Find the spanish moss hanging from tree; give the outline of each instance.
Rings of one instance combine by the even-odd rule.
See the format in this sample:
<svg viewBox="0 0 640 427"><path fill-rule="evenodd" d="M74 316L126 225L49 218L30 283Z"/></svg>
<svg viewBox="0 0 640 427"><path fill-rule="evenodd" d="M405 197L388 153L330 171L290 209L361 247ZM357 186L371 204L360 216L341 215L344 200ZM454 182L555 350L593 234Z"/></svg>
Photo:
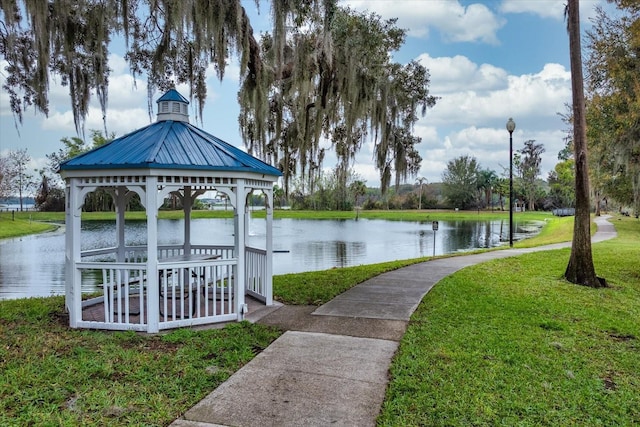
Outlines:
<svg viewBox="0 0 640 427"><path fill-rule="evenodd" d="M212 64L220 80L233 54L240 62L240 127L247 149L265 160L276 163L285 175L285 192L290 179L296 175L311 183L322 168L326 148L336 151L338 171L347 171L367 137L374 140L374 163L380 174L382 191L386 191L394 176L396 186L419 171L421 158L415 146L421 141L411 133L420 113L424 114L437 100L428 93L429 73L419 62L393 63L390 55L404 43L405 32L395 26L395 20L383 20L377 15L357 12L337 6L337 0L291 0L270 2L273 32L257 40L241 0L61 0L39 1L0 0L0 53L7 62L5 86L16 120L21 123L25 111L31 107L45 114L49 111L49 78L56 76L68 87L76 131L83 135L90 98L94 93L106 118L110 69L108 61L112 39L123 38L126 46L125 58L134 77L146 77L150 116L153 93L184 83L190 87L189 98L197 100L197 116L201 120L206 97L206 69Z"/></svg>

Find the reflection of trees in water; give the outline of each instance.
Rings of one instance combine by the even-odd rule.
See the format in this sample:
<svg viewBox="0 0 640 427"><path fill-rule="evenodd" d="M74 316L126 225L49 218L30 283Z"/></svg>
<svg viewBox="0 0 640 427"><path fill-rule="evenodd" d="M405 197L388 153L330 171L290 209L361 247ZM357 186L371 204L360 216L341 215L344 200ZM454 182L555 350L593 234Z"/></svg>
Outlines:
<svg viewBox="0 0 640 427"><path fill-rule="evenodd" d="M441 232L443 232L442 236L443 253L455 252L459 250L463 250L470 249L476 223L468 221L452 221L448 223L449 227Z"/></svg>
<svg viewBox="0 0 640 427"><path fill-rule="evenodd" d="M447 253L478 248L488 248L498 246L504 237L508 238L508 221L501 220L497 221L457 221L447 223L451 228L447 227L444 231L442 240L443 246L443 253Z"/></svg>
<svg viewBox="0 0 640 427"><path fill-rule="evenodd" d="M344 267L352 265L354 259L361 258L366 255L366 243L362 242L330 241L314 241L310 242L301 242L294 245L292 254L295 260L298 260L308 266L321 266L326 265L328 259L334 267Z"/></svg>
<svg viewBox="0 0 640 427"><path fill-rule="evenodd" d="M426 256L432 254L433 250L433 231L429 232L425 230L420 230L418 234L418 244L420 256Z"/></svg>
<svg viewBox="0 0 640 427"><path fill-rule="evenodd" d="M489 248L497 246L500 244L503 226L502 225L504 221L486 221L484 222L478 222L474 237L475 247L484 248Z"/></svg>
<svg viewBox="0 0 640 427"><path fill-rule="evenodd" d="M442 238L443 248L443 253L447 253L478 248L487 248L496 247L509 240L509 220L494 220L492 221L460 221L447 223L453 228L447 228ZM530 222L524 221L519 222L514 220L514 240L518 240L524 238L523 234L527 234L530 236L537 233L531 231L531 227L524 229ZM538 227L536 231L540 231Z"/></svg>

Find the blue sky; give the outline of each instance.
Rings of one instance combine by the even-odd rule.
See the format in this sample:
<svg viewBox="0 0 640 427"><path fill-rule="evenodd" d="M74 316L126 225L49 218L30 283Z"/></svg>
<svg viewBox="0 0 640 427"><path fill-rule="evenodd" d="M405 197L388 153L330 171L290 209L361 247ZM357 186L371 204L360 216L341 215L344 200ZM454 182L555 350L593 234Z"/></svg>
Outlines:
<svg viewBox="0 0 640 427"><path fill-rule="evenodd" d="M402 64L416 58L431 71L431 94L441 98L416 125L414 133L423 139L418 148L423 160L419 175L431 182L439 182L448 161L461 155L474 156L482 167L494 170L500 175L509 164L509 142L505 124L510 116L515 120L514 150L522 148L524 141L532 139L544 145L541 177L545 179L557 162L557 153L564 145L565 127L557 113L566 113L565 105L571 101L568 43L564 13L565 0L490 0L486 1L431 0L344 0L340 3L361 11L376 12L384 18L398 18L397 25L408 30L406 43L393 59ZM25 115L24 122L17 130L6 93L0 90L0 153L5 156L8 150L27 148L34 169L46 163L45 155L61 148L60 138L76 136L67 88L60 86L55 77L51 86L49 118L29 110ZM155 118L155 109L151 120L147 111L146 83L143 79L134 80L115 44L112 48L107 129L119 136L146 125ZM242 146L237 119L239 110L237 102L238 70L237 63L232 61L221 83L211 71L208 81L208 99L201 123L196 123L193 110L192 123L236 146ZM378 174L373 167L372 156L373 141L366 141L352 168L371 186L379 186ZM265 3L258 14L253 1L244 1L256 33L269 30L269 4ZM582 31L587 30L596 5L606 6L605 0L581 0ZM93 102L85 129L103 129L102 116L97 103ZM4 84L4 61L0 57L0 84ZM330 170L336 160L328 155L324 167ZM187 97L187 88L177 87Z"/></svg>

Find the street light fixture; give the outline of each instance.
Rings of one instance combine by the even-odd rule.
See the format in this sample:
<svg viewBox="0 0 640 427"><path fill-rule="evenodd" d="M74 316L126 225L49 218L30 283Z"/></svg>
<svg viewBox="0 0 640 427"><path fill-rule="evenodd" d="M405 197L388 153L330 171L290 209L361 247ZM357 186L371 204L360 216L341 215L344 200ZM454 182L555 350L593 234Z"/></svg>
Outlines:
<svg viewBox="0 0 640 427"><path fill-rule="evenodd" d="M510 247L513 247L513 151L512 134L515 129L516 125L512 118L510 118L506 124L506 128L509 133L509 163L510 167L509 176L509 243Z"/></svg>

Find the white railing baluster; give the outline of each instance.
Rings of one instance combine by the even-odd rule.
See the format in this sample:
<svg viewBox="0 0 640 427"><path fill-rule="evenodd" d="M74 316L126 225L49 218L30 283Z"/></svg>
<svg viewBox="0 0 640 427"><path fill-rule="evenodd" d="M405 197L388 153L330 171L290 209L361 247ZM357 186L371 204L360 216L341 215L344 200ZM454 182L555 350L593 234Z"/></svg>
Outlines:
<svg viewBox="0 0 640 427"><path fill-rule="evenodd" d="M116 261L116 248L110 248L83 252L83 260L76 264L83 278L101 277L102 297L82 301L84 309L102 303L98 310L80 322L80 327L119 330L146 330L146 319L150 310L160 310L160 329L215 323L238 319L234 302L235 295L237 263L232 246L192 245L192 254L218 255L209 259L166 262L155 272L147 272L146 267L146 246L127 246L124 260ZM264 293L264 274L266 263L266 251L246 247L246 292L259 296ZM157 274L160 297L158 307L149 307L147 297L147 274ZM184 254L183 247L176 245L164 245L158 248L159 260ZM109 261L95 260L98 255L103 259L112 253Z"/></svg>
<svg viewBox="0 0 640 427"><path fill-rule="evenodd" d="M130 323L130 316L129 318L130 311L129 290L130 290L129 275L129 270L125 270L121 273L124 273L124 284L123 282L124 290L124 295L125 311L124 313L125 323Z"/></svg>
<svg viewBox="0 0 640 427"><path fill-rule="evenodd" d="M144 294L145 296L144 290L146 287L146 282L143 270L138 270L139 293L139 305L140 319L140 323L143 323L145 318L145 303Z"/></svg>

